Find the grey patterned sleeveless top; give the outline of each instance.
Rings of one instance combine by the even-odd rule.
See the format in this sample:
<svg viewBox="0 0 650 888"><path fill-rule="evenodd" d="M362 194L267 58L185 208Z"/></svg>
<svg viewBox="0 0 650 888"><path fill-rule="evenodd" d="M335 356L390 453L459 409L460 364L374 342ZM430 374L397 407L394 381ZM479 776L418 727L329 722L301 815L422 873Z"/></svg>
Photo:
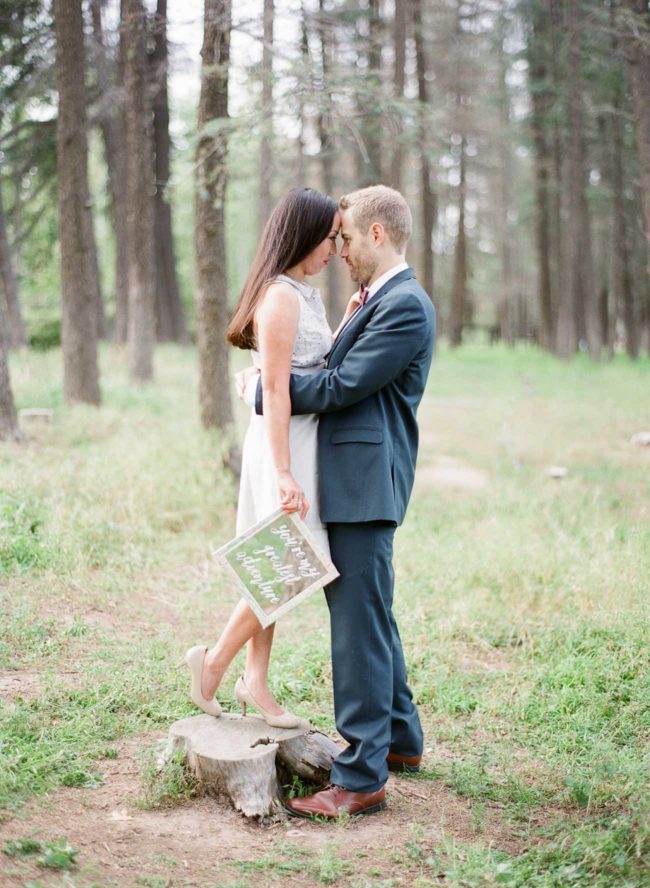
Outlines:
<svg viewBox="0 0 650 888"><path fill-rule="evenodd" d="M284 274L279 274L275 280L290 284L298 293L300 309L297 332L292 355L291 363L292 369L321 368L325 366L325 357L332 348L332 331L327 321L325 309L319 290L303 282L299 282ZM259 366L259 353L253 349L252 355L254 364Z"/></svg>

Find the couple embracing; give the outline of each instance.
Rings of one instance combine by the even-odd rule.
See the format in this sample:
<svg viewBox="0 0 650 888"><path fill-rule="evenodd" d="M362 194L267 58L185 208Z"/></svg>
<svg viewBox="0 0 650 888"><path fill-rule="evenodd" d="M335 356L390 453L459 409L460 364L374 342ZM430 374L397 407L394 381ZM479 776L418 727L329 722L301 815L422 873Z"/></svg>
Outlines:
<svg viewBox="0 0 650 888"><path fill-rule="evenodd" d="M349 746L334 760L329 787L309 797L289 799L286 804L291 815L329 818L370 813L384 808L388 770L418 770L424 737L407 678L401 643L392 608L394 577L392 562L395 529L403 520L413 483L418 440L416 412L423 394L432 357L436 321L431 303L404 257L413 222L402 194L384 186L372 186L347 194L338 203L312 189L293 189L274 207L227 332L229 343L252 351L254 370L239 381L240 392L254 407L245 440L237 519L238 534L279 508L300 514L341 575L324 589L330 614L334 702L337 729ZM215 647L194 646L185 656L192 675L191 698L202 710L217 717L221 711L215 695L227 667L244 644L248 645L245 670L234 688L239 703L255 707L271 726L296 727L300 720L277 705L266 682L275 625L264 629L243 599L235 608ZM359 289L350 300L337 331L332 334L319 293L305 279L320 272L336 256L339 233L343 242L340 254Z"/></svg>

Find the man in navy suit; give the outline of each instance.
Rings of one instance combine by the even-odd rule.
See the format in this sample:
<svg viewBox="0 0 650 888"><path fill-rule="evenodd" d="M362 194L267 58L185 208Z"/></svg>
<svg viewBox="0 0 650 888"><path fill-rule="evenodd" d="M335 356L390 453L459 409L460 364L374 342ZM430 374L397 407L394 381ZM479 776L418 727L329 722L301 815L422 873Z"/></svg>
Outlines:
<svg viewBox="0 0 650 888"><path fill-rule="evenodd" d="M417 409L425 389L435 339L435 314L430 300L405 261L405 248L411 233L411 214L402 194L384 186L371 186L348 194L340 200L343 246L341 253L353 280L359 283L359 306L339 330L324 370L314 375L291 376L292 414L319 414L320 519L327 524L332 558L341 576L325 589L330 615L336 728L349 745L333 762L330 787L309 797L292 799L286 802L290 814L306 817L316 815L328 818L370 813L384 808L388 770L418 770L424 737L407 678L400 637L392 610L394 576L392 563L394 530L403 520L413 484L418 442ZM256 410L262 414L262 386L257 385Z"/></svg>

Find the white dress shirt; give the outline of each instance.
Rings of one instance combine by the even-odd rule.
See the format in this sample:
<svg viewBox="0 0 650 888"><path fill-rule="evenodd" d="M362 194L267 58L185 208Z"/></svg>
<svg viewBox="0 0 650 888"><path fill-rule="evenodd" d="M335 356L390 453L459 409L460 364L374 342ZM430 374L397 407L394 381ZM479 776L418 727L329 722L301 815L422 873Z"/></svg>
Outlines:
<svg viewBox="0 0 650 888"><path fill-rule="evenodd" d="M407 262L401 262L391 268L374 281L368 289L368 295L366 299L366 303L371 300L376 293L393 277L410 267ZM346 320L344 325L338 330L337 339L348 325L359 309L356 309Z"/></svg>
<svg viewBox="0 0 650 888"><path fill-rule="evenodd" d="M370 300L392 277L408 269L409 265L405 262L401 262L391 268L374 281L372 285L368 289L368 294L366 302Z"/></svg>

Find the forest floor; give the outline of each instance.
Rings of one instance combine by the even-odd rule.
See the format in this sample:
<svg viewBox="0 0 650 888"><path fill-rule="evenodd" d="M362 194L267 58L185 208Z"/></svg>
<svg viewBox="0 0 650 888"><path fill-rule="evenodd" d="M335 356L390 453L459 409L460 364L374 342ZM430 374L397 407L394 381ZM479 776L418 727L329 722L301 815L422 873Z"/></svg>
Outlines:
<svg viewBox="0 0 650 888"><path fill-rule="evenodd" d="M194 711L187 699L188 675L172 668L189 644L213 641L236 598L210 559L210 547L231 537L234 512L234 485L221 466L223 443L199 428L193 352L169 347L158 350L156 384L135 390L127 382L124 355L107 348L102 353L104 404L100 410L62 406L59 352L13 356L12 376L19 407L53 407L53 423L30 423L28 443L0 445L0 886L256 888L275 885L395 888L399 886L641 888L650 884L650 627L650 449L631 445L632 433L650 428L650 363L622 359L595 367L582 358L565 365L534 350L468 346L437 356L420 414L421 453L412 505L396 544L396 609L427 741L423 770L415 777L390 776L388 809L374 816L331 825L276 817L263 824L249 823L221 800L202 795L177 765L158 772L154 761L170 723ZM321 596L316 596L280 621L270 677L278 700L336 739L332 716L327 611ZM236 709L231 695L239 660L218 694L226 709ZM551 465L566 468L565 477L552 477Z"/></svg>

